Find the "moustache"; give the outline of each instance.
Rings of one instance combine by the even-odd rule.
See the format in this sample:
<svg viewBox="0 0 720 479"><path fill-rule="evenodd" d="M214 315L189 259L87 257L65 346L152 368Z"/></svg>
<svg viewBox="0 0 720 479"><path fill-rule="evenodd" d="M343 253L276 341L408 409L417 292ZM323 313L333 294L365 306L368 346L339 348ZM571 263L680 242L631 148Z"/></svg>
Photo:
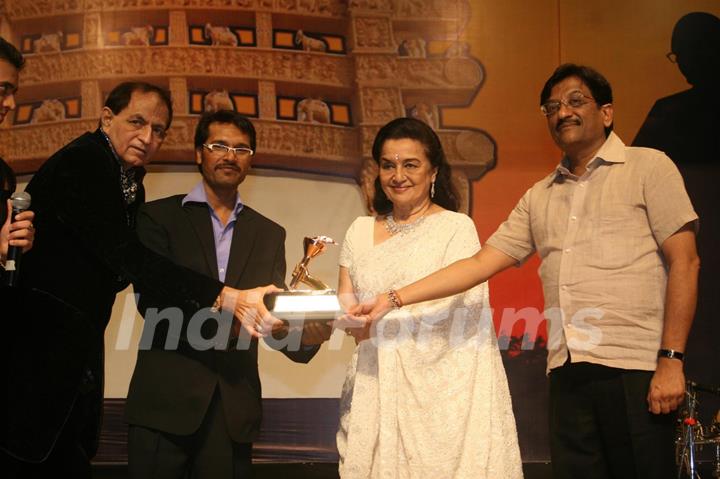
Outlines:
<svg viewBox="0 0 720 479"><path fill-rule="evenodd" d="M565 120L560 120L555 127L556 131L558 131L564 126L567 124L571 124L580 125L580 121L579 121L575 119L563 119Z"/></svg>
<svg viewBox="0 0 720 479"><path fill-rule="evenodd" d="M231 163L222 163L224 164L219 164L215 166L215 170L226 169L231 169L240 172L241 168L235 164Z"/></svg>

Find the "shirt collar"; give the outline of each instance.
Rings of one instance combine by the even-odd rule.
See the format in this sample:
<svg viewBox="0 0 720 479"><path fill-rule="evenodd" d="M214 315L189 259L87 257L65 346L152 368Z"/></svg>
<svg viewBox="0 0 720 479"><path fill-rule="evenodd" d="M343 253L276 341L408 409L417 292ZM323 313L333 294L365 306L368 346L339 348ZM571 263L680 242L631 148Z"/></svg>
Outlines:
<svg viewBox="0 0 720 479"><path fill-rule="evenodd" d="M205 189L203 181L200 181L181 201L182 206L184 206L188 203L197 203L206 204L212 208L209 203L207 199L207 195ZM237 193L236 198L236 202L234 212L235 216L243 209L244 205L240 197L239 193Z"/></svg>
<svg viewBox="0 0 720 479"><path fill-rule="evenodd" d="M587 164L588 169L592 169L604 163L625 163L625 145L619 137L613 132L610 133L606 140L593 158ZM561 181L565 177L569 177L573 176L569 169L569 163L567 157L563 158L556 168L554 174L552 175L548 186L557 181Z"/></svg>

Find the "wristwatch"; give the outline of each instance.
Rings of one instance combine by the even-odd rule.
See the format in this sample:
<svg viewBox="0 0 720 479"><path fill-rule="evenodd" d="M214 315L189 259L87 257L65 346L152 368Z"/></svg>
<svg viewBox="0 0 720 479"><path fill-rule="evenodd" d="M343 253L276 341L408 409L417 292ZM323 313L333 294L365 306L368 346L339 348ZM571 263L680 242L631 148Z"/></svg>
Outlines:
<svg viewBox="0 0 720 479"><path fill-rule="evenodd" d="M658 358L664 358L675 359L683 361L684 357L684 353L670 349L660 349L657 354Z"/></svg>

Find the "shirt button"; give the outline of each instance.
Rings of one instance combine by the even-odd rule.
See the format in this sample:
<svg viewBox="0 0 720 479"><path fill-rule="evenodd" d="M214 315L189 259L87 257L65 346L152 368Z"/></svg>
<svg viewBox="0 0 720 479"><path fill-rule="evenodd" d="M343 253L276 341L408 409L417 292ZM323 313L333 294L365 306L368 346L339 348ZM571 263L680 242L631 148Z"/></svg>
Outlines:
<svg viewBox="0 0 720 479"><path fill-rule="evenodd" d="M223 269L222 267L219 271L222 273L226 272L225 271L224 267Z"/></svg>
<svg viewBox="0 0 720 479"><path fill-rule="evenodd" d="M571 248L567 248L563 251L565 251L565 253L569 253L571 252Z"/></svg>
<svg viewBox="0 0 720 479"><path fill-rule="evenodd" d="M577 220L577 216L573 215L572 217L571 215L571 221L575 221Z"/></svg>
<svg viewBox="0 0 720 479"><path fill-rule="evenodd" d="M567 285L562 285L561 288L564 292L565 291L567 290Z"/></svg>
<svg viewBox="0 0 720 479"><path fill-rule="evenodd" d="M582 188L586 187L585 186L585 183L581 183L578 185Z"/></svg>

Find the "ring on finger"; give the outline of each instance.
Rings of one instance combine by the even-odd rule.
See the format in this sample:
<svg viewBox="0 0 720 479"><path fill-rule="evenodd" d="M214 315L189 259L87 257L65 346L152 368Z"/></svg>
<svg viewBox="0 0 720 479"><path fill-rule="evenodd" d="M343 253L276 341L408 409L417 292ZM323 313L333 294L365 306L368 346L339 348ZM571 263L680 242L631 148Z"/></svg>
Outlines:
<svg viewBox="0 0 720 479"><path fill-rule="evenodd" d="M255 323L254 327L257 332L262 332L263 330L263 328L261 324L259 323Z"/></svg>

